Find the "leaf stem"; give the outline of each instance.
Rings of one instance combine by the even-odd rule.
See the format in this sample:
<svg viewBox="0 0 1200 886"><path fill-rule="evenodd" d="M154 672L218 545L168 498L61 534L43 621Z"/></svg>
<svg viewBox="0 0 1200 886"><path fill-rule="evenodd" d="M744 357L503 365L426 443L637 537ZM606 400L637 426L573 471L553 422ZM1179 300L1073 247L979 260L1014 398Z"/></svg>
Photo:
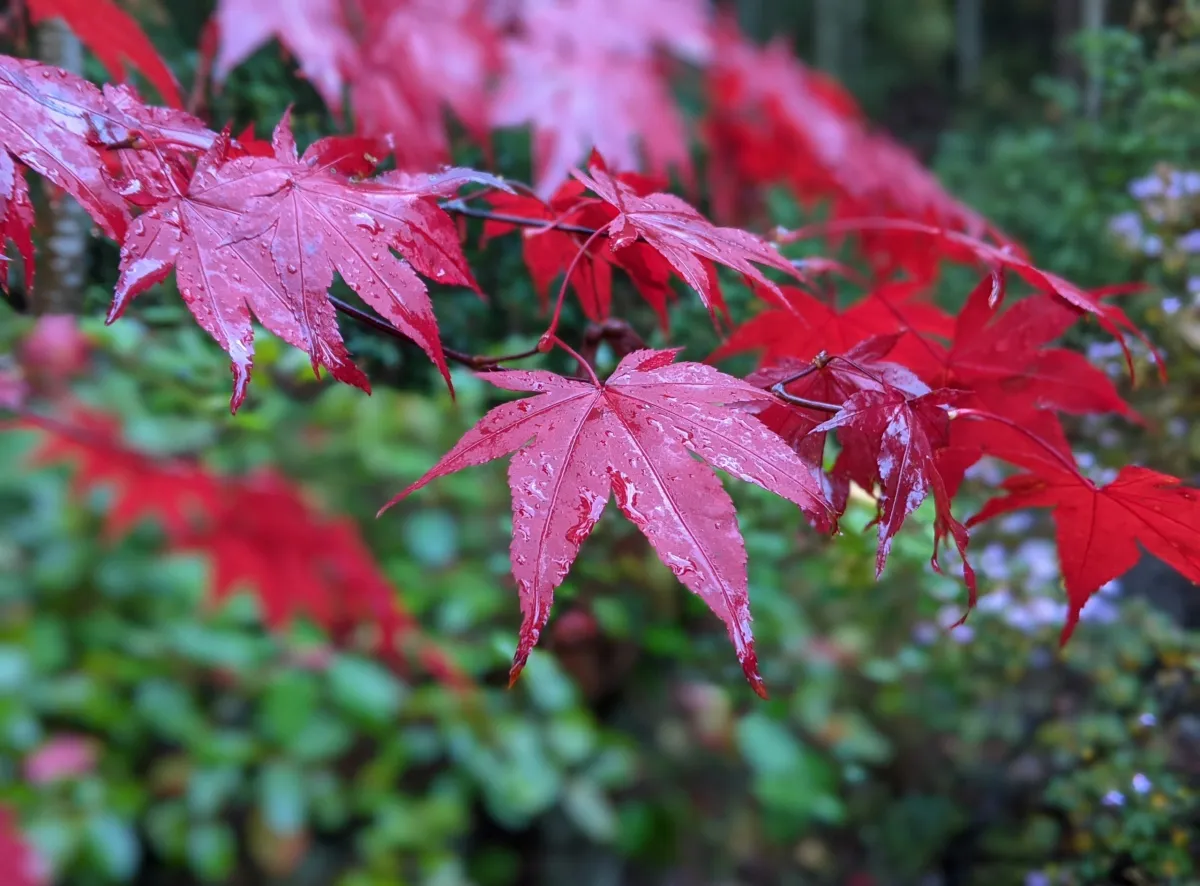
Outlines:
<svg viewBox="0 0 1200 886"><path fill-rule="evenodd" d="M590 236L584 241L568 266L558 293L550 325L542 337L542 342L544 343L556 338L557 328L559 323L567 289L572 276L577 268L581 259L585 255L592 244L606 229L602 228L592 232Z"/></svg>
<svg viewBox="0 0 1200 886"><path fill-rule="evenodd" d="M1083 484L1091 488L1096 488L1094 483L1082 474L1075 462L1038 435L1022 425L1008 418L986 411L969 408L957 408L952 407L946 410L951 420L961 417L974 418L993 421L1004 425L1021 434L1049 454Z"/></svg>
<svg viewBox="0 0 1200 886"><path fill-rule="evenodd" d="M603 386L590 363L574 349L564 341L556 335L552 335L551 340L552 344L562 349L577 360L585 371L593 384L598 388Z"/></svg>

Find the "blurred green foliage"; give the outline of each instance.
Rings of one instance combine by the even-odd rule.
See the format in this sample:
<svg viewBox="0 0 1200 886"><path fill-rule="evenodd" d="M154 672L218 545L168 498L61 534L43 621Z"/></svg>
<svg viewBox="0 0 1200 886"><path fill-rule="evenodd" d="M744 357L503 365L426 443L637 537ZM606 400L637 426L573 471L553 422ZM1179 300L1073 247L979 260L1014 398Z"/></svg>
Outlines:
<svg viewBox="0 0 1200 886"><path fill-rule="evenodd" d="M875 583L868 503L854 505L843 535L825 541L804 530L795 510L755 489L732 486L747 544L761 660L773 700L763 704L744 685L721 628L657 561L630 525L604 520L562 590L552 627L514 691L503 688L518 615L507 563L508 499L502 466L490 465L441 482L364 529L407 606L477 681L477 689L459 694L419 674L393 674L354 648L333 649L311 625L273 636L262 632L252 596L206 606L206 563L163 553L153 524L114 544L100 537L104 495L74 500L66 468L25 468L32 432L0 434L0 803L15 806L34 841L70 884L282 883L351 886L623 882L844 883L853 874L901 884L961 865L971 883L1020 883L1030 870L1061 871L1089 883L1123 859L1158 882L1187 883L1194 875L1196 707L1200 640L1137 602L1120 606L1115 620L1086 624L1063 656L1056 653L1058 618L1015 620L1012 612L1038 605L1021 572L1038 569L1026 530L1010 538L1004 606L984 605L962 629L945 630L966 605L959 582L930 571L931 514L901 535L884 581ZM459 398L382 389L369 398L343 386L318 385L297 401L305 360L274 341L263 348L257 395L235 421L225 417L224 374L201 334L158 311L155 326L131 317L108 329L90 322L94 362L77 395L121 415L131 442L149 452L200 451L213 466L239 471L267 461L285 467L329 507L364 516L436 458L497 396L479 380L457 376ZM30 781L29 762L65 737L94 749L95 766L65 777ZM7 318L3 327L15 336L28 323Z"/></svg>

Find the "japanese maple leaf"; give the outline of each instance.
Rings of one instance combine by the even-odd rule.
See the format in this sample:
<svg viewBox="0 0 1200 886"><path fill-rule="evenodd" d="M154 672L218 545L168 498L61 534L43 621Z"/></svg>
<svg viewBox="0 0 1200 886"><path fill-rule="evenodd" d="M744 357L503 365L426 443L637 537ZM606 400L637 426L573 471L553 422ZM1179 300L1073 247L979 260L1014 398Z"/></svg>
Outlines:
<svg viewBox="0 0 1200 886"><path fill-rule="evenodd" d="M74 197L107 235L120 241L130 220L125 201L105 177L103 158L95 145L102 137L118 141L127 135L125 116L110 105L96 86L66 71L34 61L0 56L0 147L29 168L42 175Z"/></svg>
<svg viewBox="0 0 1200 886"><path fill-rule="evenodd" d="M199 322L231 356L235 382L231 406L235 411L243 400L254 356L250 310L268 330L309 354L315 368L326 366L334 377L369 391L369 383L347 354L327 293L335 271L370 305L427 352L448 382L449 378L429 295L417 272L449 283L476 287L459 247L456 228L430 195L444 192L444 182L437 178L355 181L316 161L329 153L319 141L299 157L285 116L274 133L274 157L245 156L227 162L228 139L224 136L200 161L186 192L158 205L139 218L122 247L121 276L116 287L110 321L121 314L131 299L176 268L183 298ZM473 178L504 186L492 177L471 173ZM397 259L391 249L401 251L409 261Z"/></svg>
<svg viewBox="0 0 1200 886"><path fill-rule="evenodd" d="M115 79L124 81L126 64L142 73L168 105L178 108L183 104L177 81L135 19L110 0L26 0L33 23L53 18L61 18L79 38L96 56Z"/></svg>
<svg viewBox="0 0 1200 886"><path fill-rule="evenodd" d="M12 240L24 262L27 286L32 290L34 279L34 247L32 237L32 229L34 222L34 211L23 169L5 151L0 151L0 290L8 292L8 262L5 257L7 242Z"/></svg>
<svg viewBox="0 0 1200 886"><path fill-rule="evenodd" d="M725 404L770 399L767 393L705 365L673 362L679 351L638 350L626 356L605 384L582 382L539 371L505 371L483 374L484 379L504 389L535 392L538 396L501 405L488 413L426 474L393 499L384 510L436 478L516 452L508 469L514 516L511 557L524 617L511 675L516 679L547 620L555 589L562 581L613 493L620 511L646 536L662 562L725 623L750 684L762 694L750 625L745 552L732 503L713 472L694 458L783 496L810 514L828 513L814 470L756 420Z"/></svg>
<svg viewBox="0 0 1200 886"><path fill-rule="evenodd" d="M953 332L953 320L933 304L914 297L925 286L908 282L889 282L878 285L863 299L843 310L797 287L780 286L778 294L758 286L755 291L770 306L736 328L710 359L715 360L750 350L761 350L764 364L788 358L809 360L821 352L842 353L871 337L896 332L947 337Z"/></svg>
<svg viewBox="0 0 1200 886"><path fill-rule="evenodd" d="M834 472L843 472L865 489L879 485L877 576L882 574L893 538L909 515L932 493L936 508L935 534L939 539L949 534L963 558L965 579L974 605L976 586L974 573L966 558L967 530L951 514L951 501L938 468L937 453L948 441L950 418L945 407L961 398L961 392L942 389L915 394L883 383L878 388L861 390L848 397L835 416L812 429L814 434L842 428L852 433L838 436L844 448ZM938 568L936 545L932 564Z"/></svg>
<svg viewBox="0 0 1200 886"><path fill-rule="evenodd" d="M0 882L8 886L43 886L49 882L49 871L45 861L30 848L21 837L15 818L9 810L0 807Z"/></svg>
<svg viewBox="0 0 1200 886"><path fill-rule="evenodd" d="M981 511L967 522L970 526L1022 508L1053 508L1057 546L1070 609L1060 640L1067 642L1086 603L1100 587L1132 568L1141 557L1140 545L1193 582L1200 583L1200 490L1184 486L1179 479L1139 466L1126 466L1111 483L1100 487L1063 465L1056 470L1044 469L1035 474L1024 474L1009 478L1002 484L1008 495L987 501Z"/></svg>
<svg viewBox="0 0 1200 886"><path fill-rule="evenodd" d="M595 241L581 254L589 238L587 230L605 227L617 212L607 204L586 196L582 182L571 180L563 183L547 203L532 195L496 193L489 196L488 201L497 214L547 221L546 227L519 225L500 219L489 219L484 226L484 240L520 229L523 257L544 309L548 305L552 284L572 267L571 282L586 316L596 323L610 317L612 298L612 272L614 267L625 270L639 293L653 308L664 330L669 329L668 303L675 295L670 283L674 270L664 257L643 241L628 245L616 254ZM650 193L661 187L661 182L648 177L626 172L615 176L640 194Z"/></svg>
<svg viewBox="0 0 1200 886"><path fill-rule="evenodd" d="M727 313L712 263L716 262L737 271L773 293L779 294L778 286L767 279L755 264L771 267L799 278L796 268L766 241L746 231L715 226L681 198L665 193L639 194L629 185L616 178L598 163L589 165L590 176L574 170L576 178L619 212L605 227L611 252L618 257L622 249L642 240L663 256L677 273L695 290L712 313Z"/></svg>
<svg viewBox="0 0 1200 886"><path fill-rule="evenodd" d="M500 66L498 39L483 12L482 0L358 0L357 5L362 17L360 46L352 57L347 76L358 131L371 135L394 134L396 160L401 169L431 169L452 159L444 112L448 107L478 143L485 140L488 132L489 96L488 84Z"/></svg>
<svg viewBox="0 0 1200 886"><path fill-rule="evenodd" d="M1028 470L1041 471L1047 466L1053 469L1073 460L1072 449L1058 415L1049 409L1039 408L1034 400L1014 398L1001 404L1005 409L998 411L995 401L990 401L976 392L968 392L954 404L956 410L973 409L996 417L956 420L951 423L949 441L937 454L938 469L949 496L954 497L962 485L968 470L986 456L999 459Z"/></svg>
<svg viewBox="0 0 1200 886"><path fill-rule="evenodd" d="M245 477L224 477L190 461L157 459L123 445L117 420L97 412L73 409L63 421L48 422L32 416L14 424L44 432L45 438L34 453L33 464L74 463L73 492L81 497L100 487L111 492L103 530L108 540L124 538L144 519L159 521L171 550L205 555L212 563L211 599L216 603L239 591L250 590L258 597L267 626L283 629L303 615L320 624L339 640L366 626L377 633L377 648L390 656L399 640L414 645L431 671L453 683L462 678L436 649L416 636L416 622L406 613L352 521L326 515L312 506L299 488L280 475L268 471Z"/></svg>
<svg viewBox="0 0 1200 886"><path fill-rule="evenodd" d="M908 363L932 385L973 390L990 409L1017 419L1033 405L1074 414L1113 412L1135 419L1136 415L1118 393L1110 378L1082 355L1066 349L1047 347L1076 322L1081 314L1058 301L1041 295L1023 299L1003 310L1003 290L986 277L971 293L955 324L950 346L936 344L912 355Z"/></svg>
<svg viewBox="0 0 1200 886"><path fill-rule="evenodd" d="M1133 369L1133 360L1126 336L1132 335L1140 340L1157 356L1153 345L1120 307L1102 300L1107 296L1124 292L1124 286L1113 290L1088 291L1057 275L1036 267L1020 248L1010 242L991 243L980 237L911 219L862 217L849 218L792 232L787 241L813 236L819 231L825 234L856 232L862 234L873 232L896 236L905 240L907 249L955 262L980 266L988 272L990 284L1003 291L1006 271L1012 271L1037 291L1054 297L1078 313L1094 316L1101 327L1111 334L1121 343L1131 373ZM1158 359L1159 374L1165 378L1162 361Z"/></svg>
<svg viewBox="0 0 1200 886"><path fill-rule="evenodd" d="M223 82L232 70L266 42L275 37L295 57L301 71L332 109L341 109L345 69L355 56L356 46L345 19L342 0L219 0L215 14L219 30L219 44L213 72L217 82Z"/></svg>
<svg viewBox="0 0 1200 886"><path fill-rule="evenodd" d="M527 0L522 6L518 33L507 41L504 51L504 76L494 100L491 121L495 127L532 126L534 179L539 195L547 198L594 147L621 169L646 169L665 176L673 167L689 178L691 167L684 122L661 69L654 47L674 43L664 39L673 23L660 8L638 10L641 14L625 15L643 4L624 0L617 4L601 0ZM695 27L683 21L676 35L696 35ZM673 6L700 9L699 3L674 0Z"/></svg>
<svg viewBox="0 0 1200 886"><path fill-rule="evenodd" d="M834 216L885 215L915 219L977 235L996 233L987 221L949 195L937 180L911 153L888 136L872 131L859 105L843 86L799 62L787 41L779 39L762 48L743 37L732 16L725 16L715 32L712 62L708 71L709 115L705 127L715 159L710 165L713 190L732 208L732 196L741 185L758 186L786 182L801 199L832 199Z"/></svg>

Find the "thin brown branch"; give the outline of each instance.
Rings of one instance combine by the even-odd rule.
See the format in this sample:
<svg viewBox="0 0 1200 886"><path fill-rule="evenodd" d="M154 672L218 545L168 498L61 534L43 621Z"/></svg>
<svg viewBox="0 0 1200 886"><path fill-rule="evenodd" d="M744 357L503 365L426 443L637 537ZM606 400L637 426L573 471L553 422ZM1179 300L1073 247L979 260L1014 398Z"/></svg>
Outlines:
<svg viewBox="0 0 1200 886"><path fill-rule="evenodd" d="M444 346L443 352L447 360L467 367L477 371L489 371L498 368L501 364L527 358L539 354L539 348L535 346L526 351L498 356L475 355ZM338 298L330 296L329 301L337 311L365 326L395 339L411 344L408 338L384 319L354 306Z"/></svg>
<svg viewBox="0 0 1200 886"><path fill-rule="evenodd" d="M462 216L510 224L522 227L550 229L591 237L599 235L597 229L545 219L506 214L466 205L461 199L441 201L440 206L446 212Z"/></svg>

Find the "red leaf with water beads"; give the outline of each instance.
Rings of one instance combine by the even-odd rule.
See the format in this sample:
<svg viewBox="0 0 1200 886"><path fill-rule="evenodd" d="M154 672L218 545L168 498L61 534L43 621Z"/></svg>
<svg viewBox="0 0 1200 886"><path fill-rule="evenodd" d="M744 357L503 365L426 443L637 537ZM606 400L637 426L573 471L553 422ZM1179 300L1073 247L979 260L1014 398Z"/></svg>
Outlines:
<svg viewBox="0 0 1200 886"><path fill-rule="evenodd" d="M448 381L449 376L428 291L417 272L449 284L477 287L462 255L456 227L435 200L467 180L507 187L492 176L454 169L435 176L390 175L370 180L351 179L336 169L348 157L357 165L361 146L319 141L298 157L286 116L275 130L273 157L244 156L231 158L229 138L223 137L202 157L185 192L158 204L138 219L122 247L121 272L109 319L119 316L132 298L176 268L182 295L197 320L231 355L235 382L231 406L235 411L244 398L254 356L250 311L268 329L310 355L315 371L324 366L338 379L369 391L367 379L349 358L327 293L336 271L371 307L424 349Z"/></svg>
<svg viewBox="0 0 1200 886"><path fill-rule="evenodd" d="M882 574L893 538L906 519L932 493L936 508L935 534L939 538L949 535L964 559L964 576L974 602L976 590L975 574L966 560L967 531L951 514L951 501L938 467L937 454L949 442L950 418L945 407L961 398L961 393L943 389L913 393L878 380L879 386L850 394L834 417L814 428L812 434L843 428L851 433L838 433L843 449L833 473L843 474L868 491L879 486L877 575ZM933 563L937 566L936 545Z"/></svg>
<svg viewBox="0 0 1200 886"><path fill-rule="evenodd" d="M815 471L759 422L730 404L771 401L768 393L702 364L673 362L678 351L641 350L627 355L603 386L539 371L488 372L481 377L503 389L537 393L536 397L503 404L487 413L431 470L393 499L389 507L434 479L514 453L509 472L514 518L511 558L524 618L511 673L515 680L546 623L554 594L613 494L622 513L646 536L662 561L725 622L744 670L756 692L764 693L754 651L747 592L746 555L733 504L713 472L695 458L789 499L811 516L829 516Z"/></svg>
<svg viewBox="0 0 1200 886"><path fill-rule="evenodd" d="M1051 507L1062 571L1070 611L1060 639L1065 643L1073 631L1084 605L1103 585L1125 573L1141 559L1143 548L1176 569L1192 582L1200 583L1200 490L1184 486L1179 479L1139 466L1126 466L1111 483L1101 487L1063 465L1009 478L1002 484L1008 495L989 500L978 514L968 521L968 527L1019 509Z"/></svg>
<svg viewBox="0 0 1200 886"><path fill-rule="evenodd" d="M121 240L130 219L124 200L104 175L104 163L97 145L100 141L116 141L128 135L125 115L115 109L96 86L63 70L34 61L0 56L0 148L74 197L108 236ZM0 172L0 179L7 180L14 174Z"/></svg>
<svg viewBox="0 0 1200 886"><path fill-rule="evenodd" d="M619 213L604 226L612 253L619 257L623 249L641 241L654 248L697 293L711 313L727 313L713 264L718 263L737 271L761 286L778 294L778 286L766 278L756 265L771 267L799 279L800 274L790 261L764 240L741 229L716 227L680 197L665 193L640 194L630 185L609 173L597 156L589 167L589 175L576 170L575 177Z"/></svg>
<svg viewBox="0 0 1200 886"><path fill-rule="evenodd" d="M9 260L5 254L8 241L14 243L24 262L27 287L32 289L34 278L34 247L32 236L35 215L23 169L4 151L0 149L0 291L9 292Z"/></svg>

